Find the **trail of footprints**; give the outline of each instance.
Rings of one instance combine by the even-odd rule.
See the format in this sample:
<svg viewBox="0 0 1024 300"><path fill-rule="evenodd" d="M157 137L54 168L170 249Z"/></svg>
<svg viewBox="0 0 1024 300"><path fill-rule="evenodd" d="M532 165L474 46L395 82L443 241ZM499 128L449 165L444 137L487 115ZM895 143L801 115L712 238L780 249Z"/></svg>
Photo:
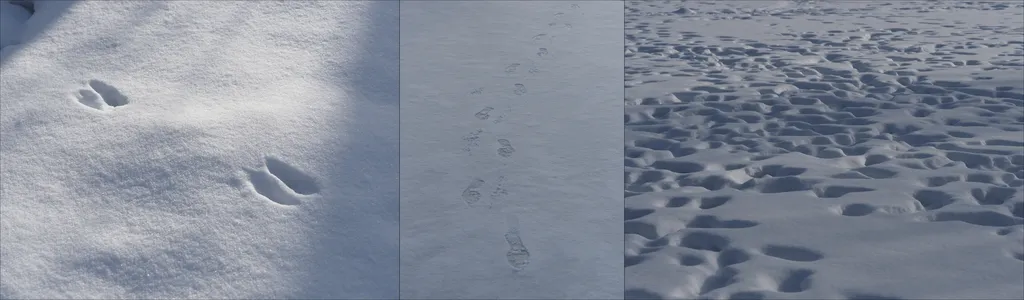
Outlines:
<svg viewBox="0 0 1024 300"><path fill-rule="evenodd" d="M517 97L528 97L529 90L519 77L525 67L528 75L535 75L543 73L539 63L551 57L553 52L552 44L556 35L547 32L536 34L530 37L531 41L539 44L532 56L541 61L532 60L530 55L525 56L526 63L516 62L505 64L502 73L510 80L508 92ZM505 187L506 177L502 175L493 180L492 187L487 188L488 180L477 177L471 179L461 193L461 200L472 209L493 209L495 205L505 203L504 198L510 193ZM511 268L517 271L524 271L529 263L530 253L523 241L517 215L508 215L507 223L508 229L504 238L509 247L506 257ZM478 121L493 125L502 123L507 119L512 111L512 104L505 104L501 110L492 105L485 105L472 115ZM495 145L493 153L502 161L502 166L507 166L508 160L512 159L517 151L513 141L507 138L493 137ZM472 156L480 146L483 138L489 130L486 126L472 131L462 136L463 145L462 152ZM568 14L558 11L553 16L558 19L548 24L549 28L566 30L572 28L571 24L560 20ZM469 93L471 97L486 96L485 88L479 86ZM570 10L579 10L579 4L570 4ZM490 190L487 199L484 199L485 188Z"/></svg>
<svg viewBox="0 0 1024 300"><path fill-rule="evenodd" d="M304 172L281 160L273 157L265 157L264 166L256 170L250 169L244 169L250 185L255 192L273 202L281 205L290 206L301 204L303 198L318 194L320 190L319 185L314 178ZM112 85L100 80L93 79L85 82L86 86L73 93L73 97L83 106L100 111L111 111L116 108L129 104L129 98Z"/></svg>

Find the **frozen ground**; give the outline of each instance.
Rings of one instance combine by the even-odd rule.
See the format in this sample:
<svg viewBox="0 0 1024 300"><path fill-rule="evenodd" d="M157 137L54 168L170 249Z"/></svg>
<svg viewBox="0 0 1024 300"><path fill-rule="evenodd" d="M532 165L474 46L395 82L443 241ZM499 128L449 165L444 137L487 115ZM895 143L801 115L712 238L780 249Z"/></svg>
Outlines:
<svg viewBox="0 0 1024 300"><path fill-rule="evenodd" d="M409 1L401 6L401 297L411 299L621 299L623 293L621 168L622 52L623 2L607 1Z"/></svg>
<svg viewBox="0 0 1024 300"><path fill-rule="evenodd" d="M276 298L396 298L398 274L398 90L398 2L140 1L36 2L31 10L0 0L0 44L0 215L0 299Z"/></svg>
<svg viewBox="0 0 1024 300"><path fill-rule="evenodd" d="M786 299L1024 299L1024 100L1024 3L1017 1L700 1L630 2L626 6L626 253L626 298Z"/></svg>

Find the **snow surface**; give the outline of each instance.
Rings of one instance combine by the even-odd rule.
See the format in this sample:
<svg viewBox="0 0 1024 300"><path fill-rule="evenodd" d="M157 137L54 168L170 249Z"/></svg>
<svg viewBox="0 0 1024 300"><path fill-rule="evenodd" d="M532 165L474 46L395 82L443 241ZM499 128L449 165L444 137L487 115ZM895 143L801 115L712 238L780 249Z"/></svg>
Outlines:
<svg viewBox="0 0 1024 300"><path fill-rule="evenodd" d="M398 2L141 1L35 2L31 17L24 19L25 8L0 1L3 41L0 86L0 298L237 298L397 298L398 273L398 6Z"/></svg>
<svg viewBox="0 0 1024 300"><path fill-rule="evenodd" d="M626 39L626 298L775 299L1024 299L1024 85L1024 3L1017 1L685 1L627 2Z"/></svg>
<svg viewBox="0 0 1024 300"><path fill-rule="evenodd" d="M623 68L622 57L623 2L608 1L403 1L401 9L401 212L401 297L409 299L621 299L623 294L621 165Z"/></svg>

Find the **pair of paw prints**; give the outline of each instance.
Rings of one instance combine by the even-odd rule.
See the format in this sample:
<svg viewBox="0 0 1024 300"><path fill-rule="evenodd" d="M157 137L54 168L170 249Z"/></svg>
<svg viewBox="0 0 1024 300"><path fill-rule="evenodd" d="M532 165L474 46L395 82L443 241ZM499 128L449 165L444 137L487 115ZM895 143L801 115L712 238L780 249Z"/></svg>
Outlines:
<svg viewBox="0 0 1024 300"><path fill-rule="evenodd" d="M86 88L79 89L74 95L79 103L87 107L102 111L110 110L116 107L123 106L128 104L128 98L124 95L116 88L100 80L88 80Z"/></svg>
<svg viewBox="0 0 1024 300"><path fill-rule="evenodd" d="M462 137L464 144L462 151L472 155L473 149L479 146L479 141L483 132L480 128L467 134ZM499 146L496 152L499 156L507 158L513 156L511 155L517 151L512 145L511 141L507 139L496 139Z"/></svg>
<svg viewBox="0 0 1024 300"><path fill-rule="evenodd" d="M484 121L489 120L487 119L492 119L492 113L494 113L495 107L487 106L473 115L478 119ZM503 112L498 112L496 117L494 117L492 122L496 124L501 122L505 120L506 116L511 112L511 107L507 105Z"/></svg>
<svg viewBox="0 0 1024 300"><path fill-rule="evenodd" d="M506 177L500 175L497 179L493 189L490 193L489 198L490 201L482 202L483 194L480 192L486 183L486 181L480 178L474 178L470 183L463 191L461 195L462 200L470 207L485 207L490 208L493 204L502 200L509 193L505 186Z"/></svg>

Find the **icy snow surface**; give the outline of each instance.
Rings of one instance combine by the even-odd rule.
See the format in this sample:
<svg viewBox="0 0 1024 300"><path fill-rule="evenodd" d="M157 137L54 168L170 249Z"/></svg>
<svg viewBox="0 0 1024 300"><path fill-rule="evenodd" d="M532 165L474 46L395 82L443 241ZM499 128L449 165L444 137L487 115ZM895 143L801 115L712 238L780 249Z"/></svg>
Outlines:
<svg viewBox="0 0 1024 300"><path fill-rule="evenodd" d="M1024 299L1024 65L1024 3L1017 1L677 1L639 2L627 2L626 33L625 253L627 298L785 299Z"/></svg>

